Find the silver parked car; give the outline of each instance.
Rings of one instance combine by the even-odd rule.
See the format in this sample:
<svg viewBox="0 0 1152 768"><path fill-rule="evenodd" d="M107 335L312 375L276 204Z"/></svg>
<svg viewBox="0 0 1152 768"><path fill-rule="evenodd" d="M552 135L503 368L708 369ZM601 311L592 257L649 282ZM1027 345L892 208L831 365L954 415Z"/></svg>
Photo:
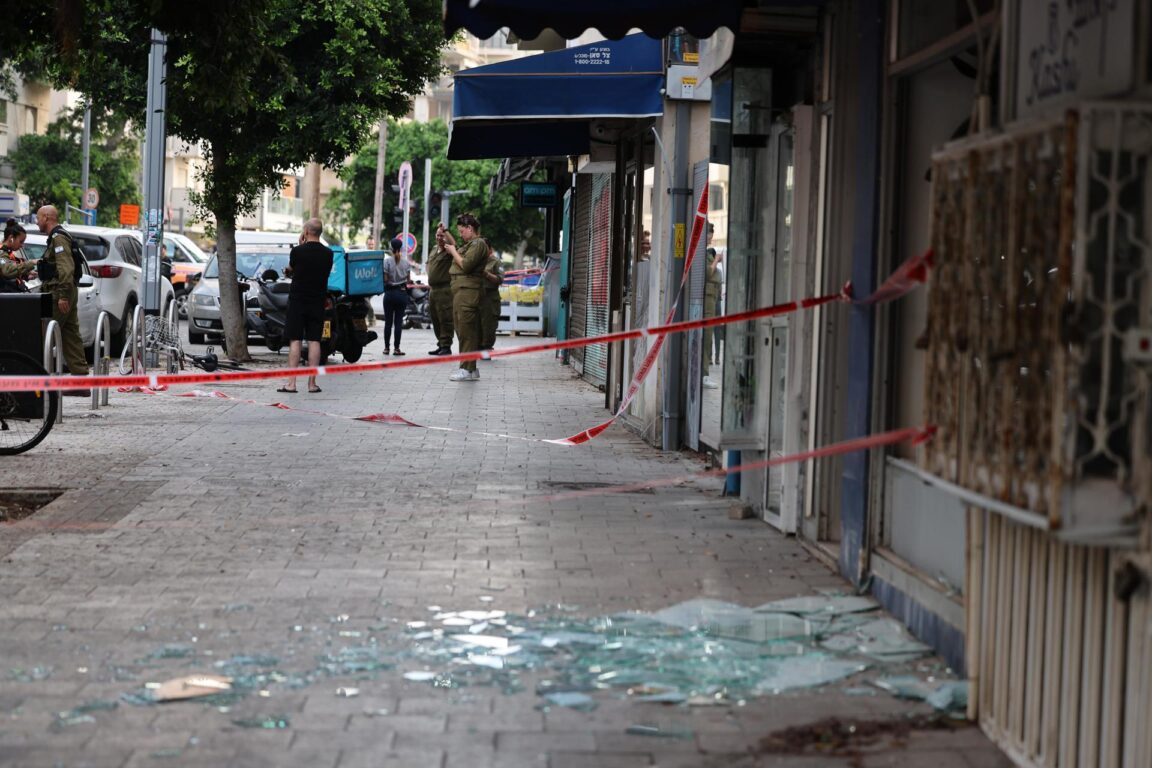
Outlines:
<svg viewBox="0 0 1152 768"><path fill-rule="evenodd" d="M223 327L220 314L220 277L218 256L214 255L206 266L202 276L196 283L190 294L187 304L188 328L188 341L193 344L204 344L208 336L223 337ZM288 265L291 247L296 243L245 245L239 246L236 258L238 272L249 278L257 276L270 268L281 274ZM247 293L245 303L247 311L253 314L260 308L255 293Z"/></svg>

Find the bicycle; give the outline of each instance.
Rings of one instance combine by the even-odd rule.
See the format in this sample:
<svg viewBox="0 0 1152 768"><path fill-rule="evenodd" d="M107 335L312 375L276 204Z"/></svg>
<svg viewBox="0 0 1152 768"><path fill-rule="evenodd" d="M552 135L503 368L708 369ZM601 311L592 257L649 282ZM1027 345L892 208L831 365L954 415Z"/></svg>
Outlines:
<svg viewBox="0 0 1152 768"><path fill-rule="evenodd" d="M51 430L58 414L60 393L56 391L35 390L23 392L0 392L0 455L14 455L28 451L40 443ZM0 350L0 376L48 376L47 372L39 362L24 354L9 350Z"/></svg>
<svg viewBox="0 0 1152 768"><path fill-rule="evenodd" d="M136 357L129 365L128 358L132 348L132 343L125 343L119 362L119 372L124 375L145 370L145 362L156 360L161 353L165 355L167 372L171 374L178 373L184 368L185 358L181 344L177 320L162 316L146 315L144 319L144 332L141 340L142 348L136 350ZM136 330L133 326L131 338L136 338Z"/></svg>

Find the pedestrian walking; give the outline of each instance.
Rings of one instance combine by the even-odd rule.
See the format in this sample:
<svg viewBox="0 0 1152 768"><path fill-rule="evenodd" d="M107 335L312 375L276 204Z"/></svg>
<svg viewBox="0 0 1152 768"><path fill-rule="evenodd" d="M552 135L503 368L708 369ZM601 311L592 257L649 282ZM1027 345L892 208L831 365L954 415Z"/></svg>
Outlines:
<svg viewBox="0 0 1152 768"><path fill-rule="evenodd" d="M428 257L427 274L429 289L429 311L437 344L436 349L429 351L429 355L450 355L454 335L453 308L450 270L453 264L452 258L445 248L445 228L442 221L437 228L435 237L436 247Z"/></svg>
<svg viewBox="0 0 1152 768"><path fill-rule="evenodd" d="M284 275L291 277L285 332L289 340L289 368L295 368L299 365L304 341L308 342L308 366L315 368L320 364L321 350L325 320L325 306L328 280L333 264L333 252L320 242L322 223L317 217L305 222L299 244L291 249L289 264ZM277 393L296 393L296 377L289 377L285 385L278 388ZM322 392L314 376L308 376L308 390L311 394Z"/></svg>
<svg viewBox="0 0 1152 768"><path fill-rule="evenodd" d="M26 278L36 269L36 262L25 260L22 250L26 235L26 229L14 219L7 219L3 233L3 239L0 243L0 293L28 293L29 289L25 283Z"/></svg>
<svg viewBox="0 0 1152 768"><path fill-rule="evenodd" d="M480 224L474 215L466 213L459 216L456 221L462 243L458 247L455 238L445 229L445 248L453 260L450 272L452 283L453 309L453 321L461 354L479 351L482 332L480 318L482 297L485 281L483 274L489 251L487 243L479 236ZM453 381L476 381L480 378L475 359L460 362L460 368L449 378Z"/></svg>
<svg viewBox="0 0 1152 768"><path fill-rule="evenodd" d="M389 354L390 349L393 356L403 356L400 346L405 312L409 302L408 284L411 276L411 264L402 254L403 242L399 237L390 241L391 255L384 258L384 279L385 283L384 306L384 354ZM389 348L390 337L393 341Z"/></svg>
<svg viewBox="0 0 1152 768"><path fill-rule="evenodd" d="M720 309L720 296L723 279L722 257L719 251L710 245L714 234L714 225L710 222L707 226L707 237L708 247L706 251L707 262L706 266L703 314L705 319L716 317ZM702 387L715 390L719 386L710 376L710 366L713 362L713 348L715 343L718 352L719 344L713 328L703 328L703 376Z"/></svg>
<svg viewBox="0 0 1152 768"><path fill-rule="evenodd" d="M482 338L481 350L490 350L494 348L497 329L501 313L501 299L500 290L504 277L504 271L502 262L489 245L489 257L483 273L485 281L483 296L483 306L481 312Z"/></svg>
<svg viewBox="0 0 1152 768"><path fill-rule="evenodd" d="M64 357L69 373L75 376L87 376L89 372L79 328L78 313L78 292L75 280L74 244L72 238L60 224L57 210L54 206L46 205L37 210L37 225L40 231L47 235L47 246L38 266L42 293L51 293L54 298L52 313L61 330ZM89 389L70 389L63 392L65 396L87 397L91 394ZM122 322L129 323L129 318L122 318Z"/></svg>

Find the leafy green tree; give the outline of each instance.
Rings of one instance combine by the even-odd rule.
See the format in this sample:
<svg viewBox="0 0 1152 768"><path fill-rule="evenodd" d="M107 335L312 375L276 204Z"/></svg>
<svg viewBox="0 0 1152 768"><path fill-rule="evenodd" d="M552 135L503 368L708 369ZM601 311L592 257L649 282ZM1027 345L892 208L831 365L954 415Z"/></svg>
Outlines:
<svg viewBox="0 0 1152 768"><path fill-rule="evenodd" d="M221 274L232 274L235 267L235 224L238 217L254 209L264 188L280 186L284 169L314 162L337 168L361 146L381 116L405 114L413 94L439 73L443 37L440 0L316 0L304 3L281 0L207 0L198 4L175 0L88 0L80 25L69 35L45 36L41 44L19 54L20 71L38 72L55 84L68 84L102 104L114 104L142 124L150 28L154 26L168 33L167 132L201 147L207 162L203 193L195 202L215 220ZM237 292L222 291L221 308L230 357L248 358L243 307Z"/></svg>
<svg viewBox="0 0 1152 768"><path fill-rule="evenodd" d="M499 160L447 160L448 128L442 120L425 123L392 121L388 130L383 211L387 232L389 215L399 204L399 193L392 190L402 162L409 161L413 169L411 231L418 232L423 218L424 158L432 158L432 190L469 190L471 194L452 197L451 210L456 213L471 212L480 220L483 234L496 251L515 252L522 248L528 253L540 253L545 220L538 210L520 208L516 188L510 185L489 196L489 182L499 169ZM332 195L328 203L329 209L350 228L353 237L372 218L377 158L377 140L364 146L352 161L346 164L341 174L346 186ZM439 212L438 208L431 212L432 228L438 220Z"/></svg>
<svg viewBox="0 0 1152 768"><path fill-rule="evenodd" d="M11 155L19 188L28 194L32 211L47 203L64 210L65 202L79 207L82 192L79 188L82 160L81 132L82 118L80 113L66 115L49 125L44 135L24 135ZM94 129L90 149L89 184L100 192L101 223L113 221L122 203L138 204L141 198L137 182L140 171L138 139L124 125L106 120L93 120Z"/></svg>

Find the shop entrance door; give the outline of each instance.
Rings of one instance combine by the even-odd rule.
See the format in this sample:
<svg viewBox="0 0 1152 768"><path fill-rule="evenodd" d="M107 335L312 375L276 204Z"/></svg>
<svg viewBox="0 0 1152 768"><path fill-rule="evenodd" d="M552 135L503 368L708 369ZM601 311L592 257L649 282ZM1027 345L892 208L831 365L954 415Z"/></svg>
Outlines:
<svg viewBox="0 0 1152 768"><path fill-rule="evenodd" d="M761 295L767 298L766 304L780 304L798 297L792 296L792 239L795 175L793 123L777 121L772 127L769 138L767 173L763 183L768 196L765 244L767 248ZM776 458L786 454L786 433L785 425L788 420L789 340L790 316L784 315L765 319L761 325L764 362L766 375L761 385L763 402L767 403L766 422L766 438L767 458ZM797 505L785 489L787 480L786 467L768 467L764 481L763 517L766 521L785 532L795 532L797 525Z"/></svg>

